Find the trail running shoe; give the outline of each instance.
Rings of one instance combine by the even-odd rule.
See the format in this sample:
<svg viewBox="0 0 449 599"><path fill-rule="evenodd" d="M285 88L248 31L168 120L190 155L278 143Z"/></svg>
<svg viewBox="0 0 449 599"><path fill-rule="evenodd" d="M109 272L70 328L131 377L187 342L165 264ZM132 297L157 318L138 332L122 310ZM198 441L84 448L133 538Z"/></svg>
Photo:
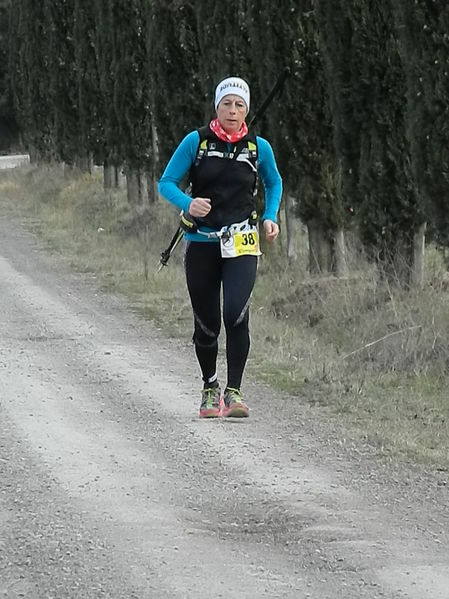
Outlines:
<svg viewBox="0 0 449 599"><path fill-rule="evenodd" d="M241 393L239 389L230 388L226 388L224 395L224 401L223 416L228 417L232 417L241 418L249 416L249 410L247 405L243 401Z"/></svg>
<svg viewBox="0 0 449 599"><path fill-rule="evenodd" d="M222 414L223 402L220 388L218 387L211 387L202 389L202 399L199 414L200 418L219 418Z"/></svg>

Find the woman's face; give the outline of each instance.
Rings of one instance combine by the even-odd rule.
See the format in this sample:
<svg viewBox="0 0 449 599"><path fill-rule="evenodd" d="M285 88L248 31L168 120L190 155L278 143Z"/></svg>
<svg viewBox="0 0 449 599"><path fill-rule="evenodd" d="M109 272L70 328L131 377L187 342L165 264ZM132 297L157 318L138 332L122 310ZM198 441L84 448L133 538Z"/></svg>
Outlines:
<svg viewBox="0 0 449 599"><path fill-rule="evenodd" d="M216 110L217 114L217 117L224 130L228 133L235 133L239 131L247 115L247 107L245 102L240 96L234 95L227 95L222 98Z"/></svg>

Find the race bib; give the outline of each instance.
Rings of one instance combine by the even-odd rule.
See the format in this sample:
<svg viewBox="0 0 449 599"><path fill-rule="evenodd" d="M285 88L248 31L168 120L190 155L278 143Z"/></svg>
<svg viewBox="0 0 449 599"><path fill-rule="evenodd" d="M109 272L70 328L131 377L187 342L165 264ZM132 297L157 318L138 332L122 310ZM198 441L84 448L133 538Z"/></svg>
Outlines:
<svg viewBox="0 0 449 599"><path fill-rule="evenodd" d="M259 247L259 236L256 226L251 226L242 231L236 232L229 236L223 236L220 241L221 249L221 254L223 258L232 258L244 255L253 255L257 256L261 254Z"/></svg>

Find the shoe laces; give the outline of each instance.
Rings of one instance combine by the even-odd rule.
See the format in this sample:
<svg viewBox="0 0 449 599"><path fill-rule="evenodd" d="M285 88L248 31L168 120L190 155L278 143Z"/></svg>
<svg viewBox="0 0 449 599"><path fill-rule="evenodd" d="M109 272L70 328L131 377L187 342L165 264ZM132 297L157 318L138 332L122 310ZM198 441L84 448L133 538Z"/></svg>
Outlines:
<svg viewBox="0 0 449 599"><path fill-rule="evenodd" d="M202 392L203 402L210 404L214 403L214 401L218 401L219 400L220 390L219 392L219 387L205 387L207 388L203 388Z"/></svg>
<svg viewBox="0 0 449 599"><path fill-rule="evenodd" d="M238 403L242 403L243 401L242 395L240 389L232 388L227 387L225 392L227 401L229 402Z"/></svg>

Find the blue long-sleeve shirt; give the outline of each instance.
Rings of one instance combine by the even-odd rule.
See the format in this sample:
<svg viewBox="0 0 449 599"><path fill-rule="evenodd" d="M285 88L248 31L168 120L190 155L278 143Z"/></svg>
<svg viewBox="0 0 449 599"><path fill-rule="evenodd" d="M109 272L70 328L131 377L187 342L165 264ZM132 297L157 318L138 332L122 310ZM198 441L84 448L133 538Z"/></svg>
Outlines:
<svg viewBox="0 0 449 599"><path fill-rule="evenodd" d="M176 149L166 167L158 185L159 192L163 197L187 214L192 198L179 188L180 183L195 161L200 140L198 131L193 131L187 134ZM262 221L269 220L276 222L277 215L282 195L282 180L278 171L272 148L268 141L261 137L256 137L258 149L258 171L265 190L265 207L262 217ZM205 237L197 234L187 233L186 239L206 241ZM212 230L204 228L205 232Z"/></svg>

